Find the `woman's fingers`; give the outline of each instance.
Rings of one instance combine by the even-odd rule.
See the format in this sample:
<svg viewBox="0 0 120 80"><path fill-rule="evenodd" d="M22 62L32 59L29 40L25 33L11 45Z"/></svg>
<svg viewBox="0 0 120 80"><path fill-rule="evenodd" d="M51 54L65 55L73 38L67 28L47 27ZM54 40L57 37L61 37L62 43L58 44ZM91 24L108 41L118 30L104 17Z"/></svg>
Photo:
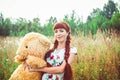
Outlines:
<svg viewBox="0 0 120 80"><path fill-rule="evenodd" d="M31 70L33 68L30 66L28 66L28 70Z"/></svg>
<svg viewBox="0 0 120 80"><path fill-rule="evenodd" d="M24 71L26 69L28 65L27 64L26 62L22 63L24 64Z"/></svg>
<svg viewBox="0 0 120 80"><path fill-rule="evenodd" d="M25 62L24 63L24 70L27 69L30 71L32 67L30 66Z"/></svg>
<svg viewBox="0 0 120 80"><path fill-rule="evenodd" d="M27 67L28 71L33 72L36 70L34 69L25 62L23 63L24 65L24 71Z"/></svg>
<svg viewBox="0 0 120 80"><path fill-rule="evenodd" d="M30 66L28 66L28 70L31 72L32 72L36 71Z"/></svg>

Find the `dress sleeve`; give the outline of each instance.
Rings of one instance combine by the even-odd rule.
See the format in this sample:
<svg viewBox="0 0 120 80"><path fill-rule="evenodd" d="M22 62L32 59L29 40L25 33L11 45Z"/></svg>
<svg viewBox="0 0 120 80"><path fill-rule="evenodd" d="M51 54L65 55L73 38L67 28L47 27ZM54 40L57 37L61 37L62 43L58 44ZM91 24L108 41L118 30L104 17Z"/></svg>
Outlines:
<svg viewBox="0 0 120 80"><path fill-rule="evenodd" d="M73 54L77 55L77 48L75 47L71 47L70 52Z"/></svg>

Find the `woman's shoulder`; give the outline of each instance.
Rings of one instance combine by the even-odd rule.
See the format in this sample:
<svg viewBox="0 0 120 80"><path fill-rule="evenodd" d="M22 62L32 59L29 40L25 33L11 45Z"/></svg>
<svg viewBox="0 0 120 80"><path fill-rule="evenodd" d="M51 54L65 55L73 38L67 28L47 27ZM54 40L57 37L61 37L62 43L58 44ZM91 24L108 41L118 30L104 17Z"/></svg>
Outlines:
<svg viewBox="0 0 120 80"><path fill-rule="evenodd" d="M77 54L77 48L73 46L71 47L70 48L70 53Z"/></svg>
<svg viewBox="0 0 120 80"><path fill-rule="evenodd" d="M77 48L73 46L69 48L72 50L77 50Z"/></svg>

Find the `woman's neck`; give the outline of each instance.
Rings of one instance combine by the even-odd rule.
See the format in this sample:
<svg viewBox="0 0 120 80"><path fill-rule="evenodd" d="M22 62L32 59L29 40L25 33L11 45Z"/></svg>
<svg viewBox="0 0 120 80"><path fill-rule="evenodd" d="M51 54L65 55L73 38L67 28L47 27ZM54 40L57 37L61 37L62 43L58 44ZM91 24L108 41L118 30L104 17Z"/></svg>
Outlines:
<svg viewBox="0 0 120 80"><path fill-rule="evenodd" d="M65 42L59 42L58 45L57 49L60 49L65 48Z"/></svg>

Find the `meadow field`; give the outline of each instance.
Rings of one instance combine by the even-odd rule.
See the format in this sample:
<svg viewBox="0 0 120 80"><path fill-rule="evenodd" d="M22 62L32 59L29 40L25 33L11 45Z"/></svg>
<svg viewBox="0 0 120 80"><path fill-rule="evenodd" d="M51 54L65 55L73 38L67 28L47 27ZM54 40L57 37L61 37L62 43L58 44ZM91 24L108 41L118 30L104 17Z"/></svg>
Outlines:
<svg viewBox="0 0 120 80"><path fill-rule="evenodd" d="M93 36L89 35L85 37L80 35L76 35L72 36L72 40L71 41L73 46L77 47L78 51L77 61L74 63L72 65L74 76L74 80L120 80L120 37L115 35L116 34L112 34L111 37L106 37L101 33L98 32L95 36ZM16 51L17 48L19 44L21 37L0 37L0 80L8 80L8 79L12 73L16 68L19 64L14 62L14 58ZM52 42L53 37L49 37Z"/></svg>

